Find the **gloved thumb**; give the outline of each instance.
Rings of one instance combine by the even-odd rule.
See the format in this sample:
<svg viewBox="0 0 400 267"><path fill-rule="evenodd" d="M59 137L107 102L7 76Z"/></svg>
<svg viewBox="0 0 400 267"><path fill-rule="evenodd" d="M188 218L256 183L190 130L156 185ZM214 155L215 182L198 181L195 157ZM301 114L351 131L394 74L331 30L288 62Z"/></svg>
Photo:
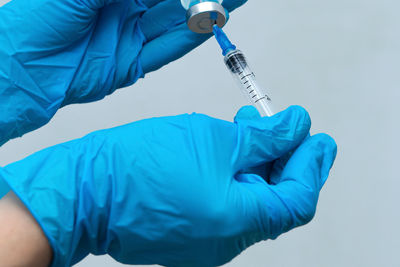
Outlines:
<svg viewBox="0 0 400 267"><path fill-rule="evenodd" d="M237 113L234 119L236 123L240 121L241 120L257 120L261 118L261 116L257 109L253 106L243 106ZM250 173L257 174L262 177L267 177L268 172L269 173L272 166L272 163L268 163L266 164L262 164L259 166L251 167L244 169L241 170L242 173ZM235 177L240 180L240 176Z"/></svg>
<svg viewBox="0 0 400 267"><path fill-rule="evenodd" d="M263 226L262 230L265 235L265 239L270 238L274 239L281 234L309 222L315 214L319 193L327 178L336 156L337 148L335 141L329 136L325 134L318 134L307 138L294 152L284 167L279 183L275 185L267 184L260 176L253 174L239 174L237 179L242 187L247 190L242 192L252 192L259 200L258 205L253 211L254 217L262 220L257 224ZM251 205L246 210L248 213L254 205Z"/></svg>
<svg viewBox="0 0 400 267"><path fill-rule="evenodd" d="M260 114L254 106L242 106L244 107L240 108L235 117L234 120L235 123L239 121L240 120L254 120L262 118Z"/></svg>
<svg viewBox="0 0 400 267"><path fill-rule="evenodd" d="M237 125L237 144L232 159L235 171L242 170L251 167L257 166L267 162L270 162L282 156L297 147L307 136L311 126L311 120L306 110L298 106L293 106L271 117L260 117L257 111L251 107L244 107L238 113L235 118L235 122Z"/></svg>

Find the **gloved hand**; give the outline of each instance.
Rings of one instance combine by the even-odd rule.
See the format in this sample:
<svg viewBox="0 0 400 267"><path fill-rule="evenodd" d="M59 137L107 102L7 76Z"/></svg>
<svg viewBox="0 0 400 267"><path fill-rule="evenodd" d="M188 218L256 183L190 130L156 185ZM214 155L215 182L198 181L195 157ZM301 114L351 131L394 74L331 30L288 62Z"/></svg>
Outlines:
<svg viewBox="0 0 400 267"><path fill-rule="evenodd" d="M235 123L224 121L197 114L150 119L111 129L95 132L83 138L49 148L3 168L0 173L16 194L29 209L42 227L53 249L53 266L70 266L91 253L98 255L107 253L120 262L130 264L159 264L169 266L216 266L228 262L246 248L258 241L274 238L287 231L310 221L314 214L320 190L327 178L336 154L336 144L331 138L323 134L307 138L311 122L306 111L298 107L292 107L272 117L260 118L253 107L245 107L238 113ZM272 171L273 185L266 182L261 176L241 172L251 167L274 162ZM295 149L290 158L279 159Z"/></svg>
<svg viewBox="0 0 400 267"><path fill-rule="evenodd" d="M178 0L41 0L37 1L27 0L13 0L0 9L0 145L12 138L18 137L47 123L59 108L67 104L87 102L98 100L118 89L132 84L146 73L155 70L187 53L211 36L192 33L187 27L185 21L185 11ZM224 5L230 12L247 0L225 0Z"/></svg>

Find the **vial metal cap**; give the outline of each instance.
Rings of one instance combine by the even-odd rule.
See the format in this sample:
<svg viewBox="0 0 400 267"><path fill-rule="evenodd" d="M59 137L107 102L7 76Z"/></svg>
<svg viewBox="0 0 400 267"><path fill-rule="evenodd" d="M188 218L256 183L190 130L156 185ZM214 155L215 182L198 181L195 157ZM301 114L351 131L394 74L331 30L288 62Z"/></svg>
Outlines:
<svg viewBox="0 0 400 267"><path fill-rule="evenodd" d="M190 30L197 33L209 33L213 32L213 27L216 23L221 28L225 25L227 18L225 10L221 4L214 2L201 2L189 8L186 15L187 19L187 24Z"/></svg>

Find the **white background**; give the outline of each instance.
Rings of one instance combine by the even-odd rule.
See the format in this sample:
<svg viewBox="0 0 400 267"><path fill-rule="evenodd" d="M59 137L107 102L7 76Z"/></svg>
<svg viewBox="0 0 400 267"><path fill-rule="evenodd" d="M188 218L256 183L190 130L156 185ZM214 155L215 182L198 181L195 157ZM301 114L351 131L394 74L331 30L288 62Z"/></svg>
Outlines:
<svg viewBox="0 0 400 267"><path fill-rule="evenodd" d="M279 267L381 266L388 267L400 266L400 176L398 171L400 162L399 152L400 78L400 0L337 0L333 1L309 0L296 0L262 1L250 0L247 5L233 13L226 29L227 33L247 55L261 84L269 87L277 107L281 109L293 104L303 105L310 113L313 121L313 133L326 132L335 138L339 147L337 160L327 183L321 194L319 205L315 219L308 225L281 236L278 240L264 242L250 248L226 266ZM45 147L76 138L98 129L108 128L144 118L194 112L204 113L231 121L238 107L247 104L223 64L221 56L214 39L205 44L187 56L146 77L131 87L120 90L100 102L90 104L69 106L60 110L48 125L19 139L13 140L0 148L0 166L10 163ZM122 266L107 257L89 257L76 266L83 267ZM7 0L0 0L2 5Z"/></svg>

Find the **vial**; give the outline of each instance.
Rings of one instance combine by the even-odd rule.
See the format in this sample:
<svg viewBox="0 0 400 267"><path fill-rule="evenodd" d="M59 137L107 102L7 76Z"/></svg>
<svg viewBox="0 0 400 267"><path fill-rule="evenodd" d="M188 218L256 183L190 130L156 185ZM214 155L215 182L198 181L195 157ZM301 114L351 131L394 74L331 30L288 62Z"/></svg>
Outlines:
<svg viewBox="0 0 400 267"><path fill-rule="evenodd" d="M183 7L187 10L192 6L196 4L198 4L202 2L213 2L221 4L222 2L222 0L192 0L181 0L181 3Z"/></svg>
<svg viewBox="0 0 400 267"><path fill-rule="evenodd" d="M213 32L213 27L216 23L221 29L225 24L227 19L227 15L225 10L222 5L223 0L181 0L181 4L187 11L186 17L187 19L187 24L190 30L197 33L209 33Z"/></svg>

